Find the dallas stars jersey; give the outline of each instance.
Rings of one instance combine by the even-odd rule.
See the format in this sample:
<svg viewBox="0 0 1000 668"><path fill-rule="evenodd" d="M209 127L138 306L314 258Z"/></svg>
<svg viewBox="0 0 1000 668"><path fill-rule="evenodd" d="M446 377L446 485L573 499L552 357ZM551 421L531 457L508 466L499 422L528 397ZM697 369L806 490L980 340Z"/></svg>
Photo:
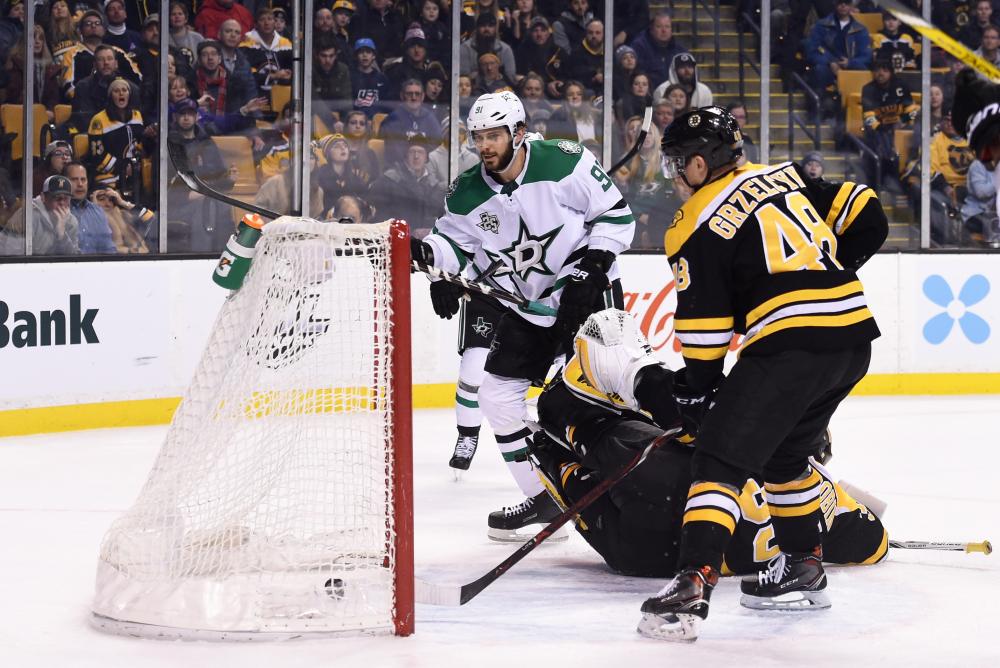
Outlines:
<svg viewBox="0 0 1000 668"><path fill-rule="evenodd" d="M880 336L855 271L880 247L887 235L887 220L874 192L862 184L835 184L809 178L798 164L786 163L775 166L747 164L697 190L677 213L665 236L665 246L675 278L678 298L675 327L687 368L687 382L696 388L706 387L720 375L733 333L745 334L741 355L765 355L791 349L820 351L848 349Z"/></svg>
<svg viewBox="0 0 1000 668"><path fill-rule="evenodd" d="M527 154L525 167L514 182L504 185L491 178L480 164L461 174L450 187L445 202L445 214L438 220L432 233L424 239L433 249L435 264L446 271L457 274L480 252L492 262L499 260L510 272L494 280L501 287L557 309L560 294L573 268L589 249L606 250L616 255L629 247L633 237L635 224L631 210L619 191L591 153L575 142L560 140L544 140L537 135L526 140ZM523 318L543 326L554 324L554 317L520 313ZM609 279L618 278L617 266L609 271Z"/></svg>

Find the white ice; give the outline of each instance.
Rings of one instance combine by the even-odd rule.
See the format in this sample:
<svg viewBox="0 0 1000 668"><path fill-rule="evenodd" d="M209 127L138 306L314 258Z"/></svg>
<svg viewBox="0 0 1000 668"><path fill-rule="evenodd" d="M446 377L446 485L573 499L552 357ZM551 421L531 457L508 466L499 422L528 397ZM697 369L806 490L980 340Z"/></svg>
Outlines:
<svg viewBox="0 0 1000 668"><path fill-rule="evenodd" d="M0 439L0 667L189 667L281 668L329 666L581 667L698 666L999 666L1000 657L1000 555L892 551L888 562L875 566L830 569L831 610L813 613L755 613L738 606L738 582L729 578L718 585L701 637L693 646L675 646L636 635L639 604L663 583L613 575L575 532L567 543L541 547L463 608L417 607L417 633L410 638L370 637L259 644L149 641L106 635L92 629L87 622L99 541L111 521L129 506L145 478L166 428L159 426ZM834 474L876 494L890 503L884 522L897 539L1000 540L1000 489L997 427L1000 397L850 398L834 419ZM517 500L517 492L486 430L471 470L456 484L446 464L455 438L451 410L418 411L415 416L416 573L425 579L461 583L477 578L506 557L514 547L489 542L484 535L487 512Z"/></svg>

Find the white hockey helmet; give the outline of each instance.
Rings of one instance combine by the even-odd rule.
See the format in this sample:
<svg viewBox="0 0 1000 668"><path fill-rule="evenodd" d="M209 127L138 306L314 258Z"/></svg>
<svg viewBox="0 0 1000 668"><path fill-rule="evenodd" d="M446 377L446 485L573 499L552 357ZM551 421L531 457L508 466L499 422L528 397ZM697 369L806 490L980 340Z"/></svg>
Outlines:
<svg viewBox="0 0 1000 668"><path fill-rule="evenodd" d="M467 121L468 141L470 148L474 148L474 140L473 136L475 131L501 127L506 127L512 137L514 153L523 145L524 138L518 140L516 134L518 124L525 124L526 118L524 107L517 95L509 91L485 94L477 99L470 110ZM506 169L509 164L500 170Z"/></svg>

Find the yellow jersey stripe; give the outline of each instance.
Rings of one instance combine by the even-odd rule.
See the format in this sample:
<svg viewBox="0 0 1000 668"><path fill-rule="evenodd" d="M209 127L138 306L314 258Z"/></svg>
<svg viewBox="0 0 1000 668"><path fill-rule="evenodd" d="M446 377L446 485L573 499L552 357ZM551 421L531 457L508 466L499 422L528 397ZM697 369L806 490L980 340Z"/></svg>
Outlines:
<svg viewBox="0 0 1000 668"><path fill-rule="evenodd" d="M834 229L834 222L848 199L850 194L854 188L856 184L852 182L844 182L837 194L833 202L825 220L828 227Z"/></svg>
<svg viewBox="0 0 1000 668"><path fill-rule="evenodd" d="M674 326L677 331L727 330L731 330L734 325L734 317L728 317L706 318L680 319L675 319Z"/></svg>
<svg viewBox="0 0 1000 668"><path fill-rule="evenodd" d="M720 359L725 357L729 349L728 344L723 346L703 348L701 347L691 347L682 345L681 350L682 356L686 358L702 360L708 361Z"/></svg>
<svg viewBox="0 0 1000 668"><path fill-rule="evenodd" d="M752 339L744 342L741 351L745 351L747 347L771 334L787 329L798 327L846 327L874 317L866 306L856 311L844 314L832 315L806 315L792 317L777 321L762 328L758 334Z"/></svg>
<svg viewBox="0 0 1000 668"><path fill-rule="evenodd" d="M874 191L867 189L856 197L849 211L847 216L841 225L840 229L834 230L837 235L844 234L870 199L876 198Z"/></svg>
<svg viewBox="0 0 1000 668"><path fill-rule="evenodd" d="M880 544L876 551L868 558L861 562L862 565L871 565L880 562L886 555L888 548L888 535L886 531L883 531L883 536Z"/></svg>
<svg viewBox="0 0 1000 668"><path fill-rule="evenodd" d="M785 483L778 484L770 483L765 483L765 490L769 492L778 492L799 491L807 489L819 483L822 479L817 471L813 469L810 475L801 480L795 480Z"/></svg>
<svg viewBox="0 0 1000 668"><path fill-rule="evenodd" d="M561 483L564 488L570 476L576 470L580 468L580 464L576 463L572 463L565 466L562 472L561 477Z"/></svg>
<svg viewBox="0 0 1000 668"><path fill-rule="evenodd" d="M729 513L719 509L702 507L685 512L683 519L683 525L690 522L701 521L711 522L725 527L731 533L735 531L736 521Z"/></svg>
<svg viewBox="0 0 1000 668"><path fill-rule="evenodd" d="M721 484L710 482L700 482L690 486L688 493L688 498L700 494L708 492L715 492L723 494L730 497L738 502L738 494L731 489Z"/></svg>
<svg viewBox="0 0 1000 668"><path fill-rule="evenodd" d="M798 290L779 295L764 302L749 312L746 317L747 328L750 329L758 320L780 307L796 302L805 302L831 300L841 298L854 293L863 293L863 287L860 281L856 280L840 286L829 288L807 289Z"/></svg>

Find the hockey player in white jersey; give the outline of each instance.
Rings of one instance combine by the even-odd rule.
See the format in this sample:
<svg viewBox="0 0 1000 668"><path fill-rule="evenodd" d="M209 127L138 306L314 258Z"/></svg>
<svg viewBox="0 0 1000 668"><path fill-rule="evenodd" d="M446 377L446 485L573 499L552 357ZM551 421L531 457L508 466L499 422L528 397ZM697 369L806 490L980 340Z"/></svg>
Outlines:
<svg viewBox="0 0 1000 668"><path fill-rule="evenodd" d="M612 305L621 306L621 290L615 258L631 244L635 225L632 212L614 183L591 154L574 141L544 139L526 132L524 107L515 94L506 92L480 96L470 110L467 125L482 162L458 176L447 192L444 213L429 236L411 243L414 258L453 273L461 272L478 251L504 264L510 272L496 280L501 287L557 309L556 318L509 308L500 320L486 364L486 373L479 391L480 405L495 434L501 453L526 499L489 515L490 537L499 540L518 540L517 529L531 524L546 523L560 511L545 491L527 459L526 393L532 381L541 382L561 349L568 350L574 334L590 313ZM440 313L442 290L436 297L435 310Z"/></svg>

